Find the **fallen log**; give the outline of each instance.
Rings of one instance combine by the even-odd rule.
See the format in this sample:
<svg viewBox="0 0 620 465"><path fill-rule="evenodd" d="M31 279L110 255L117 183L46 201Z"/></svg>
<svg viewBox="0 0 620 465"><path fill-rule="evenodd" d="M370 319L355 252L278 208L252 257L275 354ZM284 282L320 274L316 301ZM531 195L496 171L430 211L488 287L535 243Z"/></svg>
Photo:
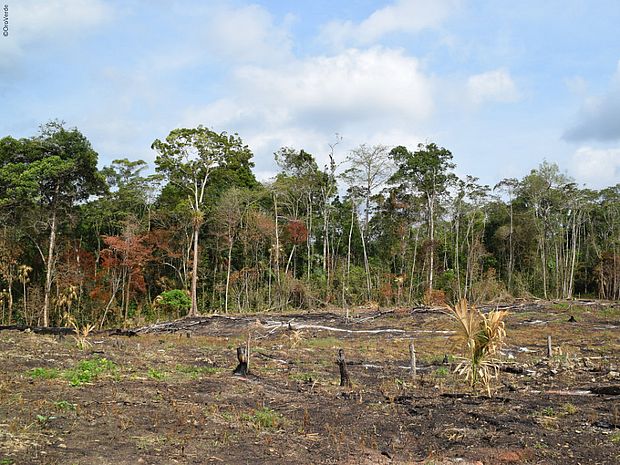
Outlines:
<svg viewBox="0 0 620 465"><path fill-rule="evenodd" d="M15 331L28 332L32 332L37 334L50 335L68 335L75 334L74 328L60 327L44 327L21 325L4 325L0 327L0 331L4 330Z"/></svg>

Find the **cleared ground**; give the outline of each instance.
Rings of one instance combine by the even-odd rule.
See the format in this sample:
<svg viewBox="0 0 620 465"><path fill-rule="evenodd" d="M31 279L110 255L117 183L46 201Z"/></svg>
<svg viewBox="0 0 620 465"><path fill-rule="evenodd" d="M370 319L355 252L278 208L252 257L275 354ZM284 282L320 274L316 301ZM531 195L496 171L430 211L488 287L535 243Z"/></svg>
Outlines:
<svg viewBox="0 0 620 465"><path fill-rule="evenodd" d="M508 338L503 359L509 372L502 372L492 397L472 392L453 372L458 351L454 346L454 321L436 309L357 309L347 321L344 311L335 309L308 313L189 319L141 330L133 337L104 334L90 335L92 346L79 351L72 337L50 336L12 330L0 330L0 464L216 464L334 463L357 464L398 463L543 463L620 464L620 395L614 395L620 383L620 307L611 303L527 303L514 305L507 320ZM237 363L235 349L245 341L251 335L251 374L246 379L231 375ZM344 348L354 388L340 388L336 357L338 348ZM419 370L415 380L408 371L410 338L415 340ZM546 358L546 335L551 335L555 353L551 359Z"/></svg>

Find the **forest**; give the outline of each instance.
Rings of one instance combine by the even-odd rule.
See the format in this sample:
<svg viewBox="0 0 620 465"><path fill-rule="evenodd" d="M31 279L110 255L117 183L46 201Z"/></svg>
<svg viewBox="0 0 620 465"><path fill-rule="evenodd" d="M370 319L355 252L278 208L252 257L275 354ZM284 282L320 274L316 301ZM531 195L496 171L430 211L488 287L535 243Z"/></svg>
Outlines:
<svg viewBox="0 0 620 465"><path fill-rule="evenodd" d="M465 296L470 302L485 302L516 297L620 299L620 184L599 190L580 187L556 165L545 161L521 179L502 179L495 186L482 185L475 176L458 177L451 150L430 142L415 147L364 145L342 154L338 136L329 147L326 167L302 148L282 147L274 153L279 172L269 183L256 180L252 152L238 135L205 128L176 129L154 141L155 165L122 157L99 169L96 149L79 130L51 120L30 138L0 138L0 324L63 325L70 319L99 328L136 325L197 314L373 305L410 306L419 303L454 302Z"/></svg>

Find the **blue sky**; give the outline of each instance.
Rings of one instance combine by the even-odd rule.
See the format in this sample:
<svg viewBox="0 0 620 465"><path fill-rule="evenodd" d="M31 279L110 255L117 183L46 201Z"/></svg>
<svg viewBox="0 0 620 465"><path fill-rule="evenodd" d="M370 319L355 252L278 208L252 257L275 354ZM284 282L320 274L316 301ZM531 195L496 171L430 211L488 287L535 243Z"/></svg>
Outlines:
<svg viewBox="0 0 620 465"><path fill-rule="evenodd" d="M492 185L504 177L522 177L544 159L556 163L579 182L595 189L620 182L620 1L513 1L419 0L373 1L209 1L5 0L9 7L9 37L0 36L0 135L32 136L40 124L56 117L79 129L91 140L103 166L116 158L143 159L152 164L151 142L175 128L205 125L219 131L237 132L255 153L256 173L263 180L274 174L273 151L284 145L307 149L323 163L337 132L343 138L335 154L342 161L349 150L363 143L414 146L419 142L432 141L452 150L459 175L471 174Z"/></svg>

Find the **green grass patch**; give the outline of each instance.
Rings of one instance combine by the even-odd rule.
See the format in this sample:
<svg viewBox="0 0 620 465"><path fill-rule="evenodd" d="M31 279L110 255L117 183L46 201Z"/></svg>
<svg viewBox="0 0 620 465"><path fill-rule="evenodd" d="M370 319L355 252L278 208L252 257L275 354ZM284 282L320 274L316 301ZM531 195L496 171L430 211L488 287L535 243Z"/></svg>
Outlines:
<svg viewBox="0 0 620 465"><path fill-rule="evenodd" d="M317 380L318 378L316 374L312 373L290 373L288 377L292 380L296 381L307 382L312 382Z"/></svg>
<svg viewBox="0 0 620 465"><path fill-rule="evenodd" d="M55 379L60 377L60 370L53 368L35 368L29 371L29 376L34 379Z"/></svg>
<svg viewBox="0 0 620 465"><path fill-rule="evenodd" d="M183 365L179 364L174 368L178 373L189 376L193 379L196 379L202 375L210 375L218 373L223 370L221 368L211 367L202 367L190 365Z"/></svg>
<svg viewBox="0 0 620 465"><path fill-rule="evenodd" d="M104 373L114 372L117 368L115 363L105 358L101 358L95 357L95 358L84 360L78 363L75 367L65 371L62 375L64 379L68 380L71 385L77 387L89 383Z"/></svg>
<svg viewBox="0 0 620 465"><path fill-rule="evenodd" d="M256 410L251 414L243 414L240 419L251 422L256 428L261 429L269 429L277 427L281 423L282 417L278 413L273 410L266 407Z"/></svg>
<svg viewBox="0 0 620 465"><path fill-rule="evenodd" d="M67 380L73 386L79 386L90 382L101 374L108 372L112 372L116 371L116 365L111 361L104 358L95 358L84 360L80 362L72 368L63 371L53 368L34 368L28 372L29 376L34 379L52 379L61 378Z"/></svg>

